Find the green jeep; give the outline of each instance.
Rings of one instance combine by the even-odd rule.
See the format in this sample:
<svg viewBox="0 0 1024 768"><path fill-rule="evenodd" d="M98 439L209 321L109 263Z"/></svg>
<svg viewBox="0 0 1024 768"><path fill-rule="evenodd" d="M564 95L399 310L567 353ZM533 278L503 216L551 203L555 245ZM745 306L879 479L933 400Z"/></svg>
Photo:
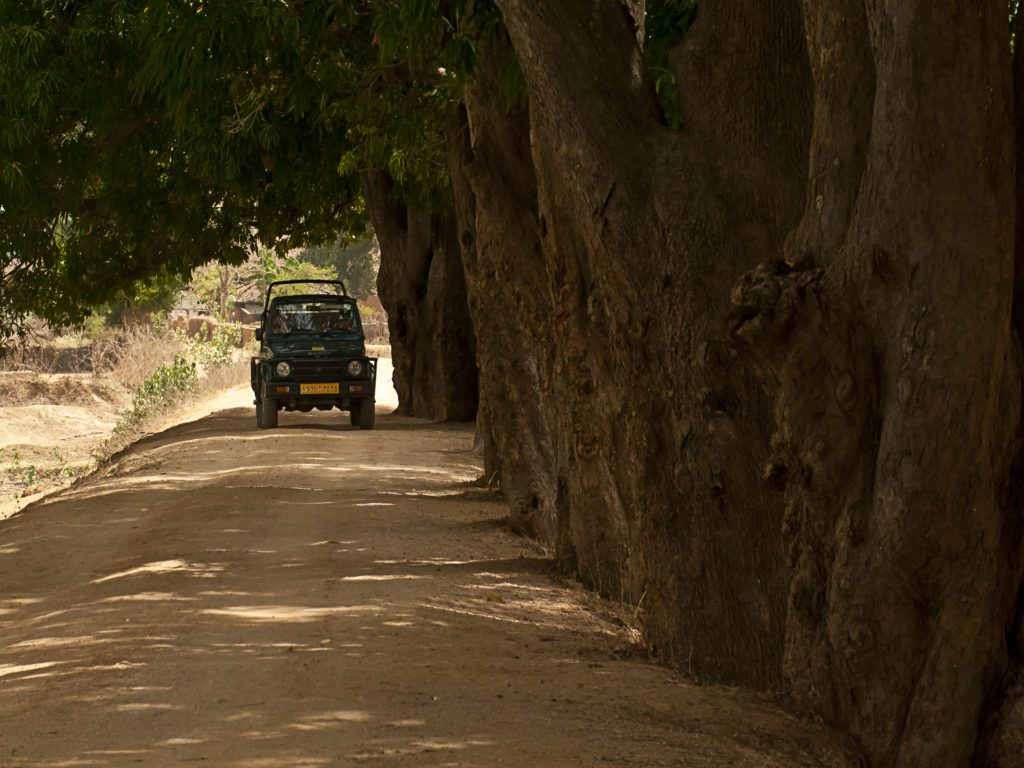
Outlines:
<svg viewBox="0 0 1024 768"><path fill-rule="evenodd" d="M260 328L256 330L256 338L261 344L259 356L251 359L251 385L254 391L258 427L264 429L277 427L279 410L294 411L329 410L335 407L350 413L351 424L362 429L372 429L375 421L375 390L377 359L366 357L363 331L356 301L348 296L343 282L323 280L290 280L271 283L267 290ZM341 290L335 293L306 293L271 297L276 287L296 284L308 284Z"/></svg>

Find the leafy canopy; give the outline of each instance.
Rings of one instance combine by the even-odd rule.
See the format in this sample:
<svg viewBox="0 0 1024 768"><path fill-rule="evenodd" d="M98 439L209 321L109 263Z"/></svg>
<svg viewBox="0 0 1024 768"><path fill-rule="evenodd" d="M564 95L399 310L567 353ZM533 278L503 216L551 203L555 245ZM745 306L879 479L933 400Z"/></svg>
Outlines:
<svg viewBox="0 0 1024 768"><path fill-rule="evenodd" d="M333 243L305 248L298 255L298 260L332 270L334 274L344 282L350 295L363 300L375 292L380 255L380 250L375 238L366 238L350 241L344 237L339 237Z"/></svg>
<svg viewBox="0 0 1024 768"><path fill-rule="evenodd" d="M365 214L359 196L359 173L372 168L386 167L407 196L442 197L447 186L440 129L450 94L437 67L418 76L413 61L396 61L397 51L413 51L398 35L412 2L325 2L234 0L230 3L176 2L172 0L95 0L91 2L3 3L0 7L0 332L8 332L30 311L58 325L79 320L89 308L129 292L153 275L183 276L212 259L239 264L262 241L284 251L303 244L330 241L337 231L365 232Z"/></svg>
<svg viewBox="0 0 1024 768"><path fill-rule="evenodd" d="M0 5L0 340L33 312L56 325L79 321L91 307L133 295L145 281L182 279L207 261L239 264L263 242L282 252L305 245L330 242L339 230L356 237L367 229L358 180L368 170L387 169L400 196L443 209L448 199L444 128L481 51L504 30L492 0L239 0L218 3L200 0L40 0ZM668 121L674 123L668 52L694 17L694 0L651 0L648 5L646 50ZM515 60L508 60L504 85L509 99L525 100L527 91Z"/></svg>
<svg viewBox="0 0 1024 768"><path fill-rule="evenodd" d="M192 274L191 287L198 300L208 308L216 310L220 320L230 321L234 301L262 301L269 283L280 280L338 280L338 274L333 267L312 263L292 254L281 256L270 249L263 248L239 265L212 263L199 267Z"/></svg>

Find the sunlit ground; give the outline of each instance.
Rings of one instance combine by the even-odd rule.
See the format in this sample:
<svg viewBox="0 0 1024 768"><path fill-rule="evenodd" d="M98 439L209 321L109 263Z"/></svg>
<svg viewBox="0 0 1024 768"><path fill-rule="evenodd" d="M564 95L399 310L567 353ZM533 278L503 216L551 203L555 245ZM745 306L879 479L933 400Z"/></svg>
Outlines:
<svg viewBox="0 0 1024 768"><path fill-rule="evenodd" d="M283 418L280 431L255 432L250 412L227 412L146 440L106 474L0 525L0 766L35 767L205 764L226 767L376 765L529 766L644 765L841 765L806 761L823 743L818 732L737 694L695 688L640 660L635 634L609 611L599 614L583 606L580 592L556 580L540 548L503 531L501 505L471 484L480 469L466 452L473 436L468 429L386 417L372 433L354 430L336 414ZM798 741L771 735L786 728L801 728Z"/></svg>

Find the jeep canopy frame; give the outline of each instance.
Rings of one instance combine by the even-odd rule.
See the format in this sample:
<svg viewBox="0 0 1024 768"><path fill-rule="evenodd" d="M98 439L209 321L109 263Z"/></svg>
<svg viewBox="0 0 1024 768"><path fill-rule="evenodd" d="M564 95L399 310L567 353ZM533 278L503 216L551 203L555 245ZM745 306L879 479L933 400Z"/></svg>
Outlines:
<svg viewBox="0 0 1024 768"><path fill-rule="evenodd" d="M348 295L346 287L343 281L339 280L313 279L293 279L273 282L268 286L265 297L264 314L269 309L272 291L277 286L300 284L315 284L339 286L341 290L340 296L344 298L353 298Z"/></svg>

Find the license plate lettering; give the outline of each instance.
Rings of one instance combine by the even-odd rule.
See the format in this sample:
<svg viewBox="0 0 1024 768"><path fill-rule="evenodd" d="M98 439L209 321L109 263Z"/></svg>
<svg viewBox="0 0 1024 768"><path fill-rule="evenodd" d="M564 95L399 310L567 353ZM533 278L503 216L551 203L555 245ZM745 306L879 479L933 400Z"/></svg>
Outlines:
<svg viewBox="0 0 1024 768"><path fill-rule="evenodd" d="M334 394L339 394L339 383L302 383L300 386L300 394L305 395Z"/></svg>

